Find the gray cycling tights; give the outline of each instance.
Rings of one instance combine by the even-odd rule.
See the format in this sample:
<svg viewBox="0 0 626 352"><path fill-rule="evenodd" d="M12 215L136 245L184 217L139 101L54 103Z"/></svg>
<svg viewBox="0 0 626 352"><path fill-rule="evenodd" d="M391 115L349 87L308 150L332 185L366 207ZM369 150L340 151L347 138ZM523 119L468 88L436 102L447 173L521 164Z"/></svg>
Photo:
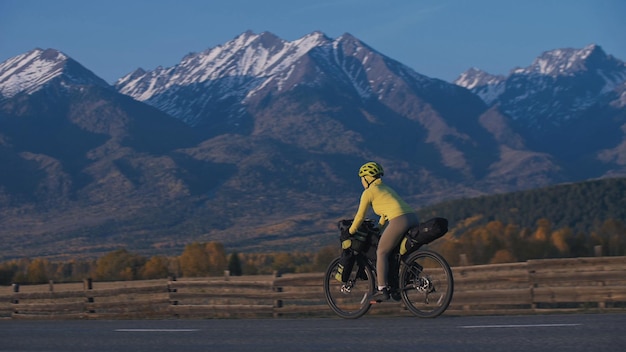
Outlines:
<svg viewBox="0 0 626 352"><path fill-rule="evenodd" d="M379 242L377 250L377 261L376 265L377 275L377 283L379 287L388 285L387 276L388 264L387 257L395 247L401 240L403 236L410 227L417 226L419 223L419 219L416 213L407 213L390 220L384 229Z"/></svg>

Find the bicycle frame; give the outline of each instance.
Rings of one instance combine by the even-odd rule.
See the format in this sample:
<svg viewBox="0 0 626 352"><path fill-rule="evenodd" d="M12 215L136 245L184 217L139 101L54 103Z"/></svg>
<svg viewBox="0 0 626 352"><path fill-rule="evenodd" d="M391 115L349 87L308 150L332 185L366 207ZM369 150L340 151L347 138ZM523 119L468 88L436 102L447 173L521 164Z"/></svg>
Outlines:
<svg viewBox="0 0 626 352"><path fill-rule="evenodd" d="M453 292L453 279L451 269L443 257L437 253L427 249L420 249L421 245L413 246L413 251L400 255L400 243L389 257L388 278L391 289L390 296L396 301L402 300L406 309L417 316L431 318L438 316L446 310L451 300ZM326 272L324 284L324 289L327 301L331 309L340 316L346 318L357 318L365 314L370 308L372 303L369 298L374 292L376 276L376 255L375 251L378 238L375 233L369 233L367 237L368 245L358 244L354 247L362 250L356 250L352 248L344 250L344 256L337 258L331 262ZM354 260L348 265L342 267L342 259Z"/></svg>

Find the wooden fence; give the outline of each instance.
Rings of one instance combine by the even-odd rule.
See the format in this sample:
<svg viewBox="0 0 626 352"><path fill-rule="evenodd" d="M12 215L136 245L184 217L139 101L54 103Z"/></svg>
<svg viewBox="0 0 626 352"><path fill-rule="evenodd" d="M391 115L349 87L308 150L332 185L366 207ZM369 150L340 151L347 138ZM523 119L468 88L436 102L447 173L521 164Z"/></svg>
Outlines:
<svg viewBox="0 0 626 352"><path fill-rule="evenodd" d="M131 318L152 319L177 317L184 318L230 318L295 316L300 317L334 316L326 304L322 287L323 273L308 274L292 274L268 276L222 277L114 282L93 282L88 279L81 283L13 286L0 288L0 319L118 319ZM454 267L455 293L449 309L443 314L454 315L503 314L521 314L570 311L626 311L626 257L594 257L565 259L535 260L519 263ZM377 305L367 314L410 315L398 302Z"/></svg>

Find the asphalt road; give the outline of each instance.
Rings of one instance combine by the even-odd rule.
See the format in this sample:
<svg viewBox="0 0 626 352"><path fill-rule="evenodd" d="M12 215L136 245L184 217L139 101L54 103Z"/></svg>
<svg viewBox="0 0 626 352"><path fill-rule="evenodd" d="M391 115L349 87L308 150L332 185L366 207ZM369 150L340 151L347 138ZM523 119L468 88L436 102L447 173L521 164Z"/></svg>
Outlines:
<svg viewBox="0 0 626 352"><path fill-rule="evenodd" d="M28 321L0 320L0 351L109 351L113 352L140 351L267 351L280 352L303 351L461 351L508 351L551 351L586 351L626 351L626 314L572 314L560 315L463 317L445 316L434 319L422 319L409 317L389 318L367 316L356 320L345 320L338 318L308 319L230 319L194 320Z"/></svg>

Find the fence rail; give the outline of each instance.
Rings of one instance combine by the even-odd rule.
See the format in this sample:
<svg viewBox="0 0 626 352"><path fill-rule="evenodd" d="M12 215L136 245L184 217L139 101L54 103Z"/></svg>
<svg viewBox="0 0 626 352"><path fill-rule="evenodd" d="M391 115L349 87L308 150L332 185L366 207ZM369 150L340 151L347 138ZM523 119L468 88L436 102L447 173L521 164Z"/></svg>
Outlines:
<svg viewBox="0 0 626 352"><path fill-rule="evenodd" d="M324 299L322 284L323 273L308 274L287 274L283 276L212 277L199 279L110 282L93 282L88 278L82 283L37 285L0 287L0 319L58 319L187 318L273 317L288 316L333 316ZM563 311L626 311L626 257L594 257L585 258L533 260L519 263L454 267L455 291L451 305L446 314L509 314ZM376 305L370 314L411 315L398 303Z"/></svg>

